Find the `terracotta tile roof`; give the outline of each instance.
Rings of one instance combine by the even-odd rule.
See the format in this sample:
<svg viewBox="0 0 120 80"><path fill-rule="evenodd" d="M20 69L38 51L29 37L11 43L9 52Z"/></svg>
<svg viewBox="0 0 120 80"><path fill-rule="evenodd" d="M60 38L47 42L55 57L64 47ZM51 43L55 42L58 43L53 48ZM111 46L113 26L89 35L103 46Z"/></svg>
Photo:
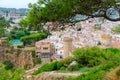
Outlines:
<svg viewBox="0 0 120 80"><path fill-rule="evenodd" d="M108 37L106 34L103 34L102 33L101 38L106 40Z"/></svg>

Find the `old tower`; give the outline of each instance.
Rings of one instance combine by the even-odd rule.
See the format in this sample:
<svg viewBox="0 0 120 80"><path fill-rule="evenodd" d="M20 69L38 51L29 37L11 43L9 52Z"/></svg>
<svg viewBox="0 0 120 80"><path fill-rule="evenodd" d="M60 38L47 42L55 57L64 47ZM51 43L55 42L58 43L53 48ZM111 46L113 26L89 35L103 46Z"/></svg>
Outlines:
<svg viewBox="0 0 120 80"><path fill-rule="evenodd" d="M63 39L64 49L64 53L63 58L67 58L67 57L71 56L72 48L72 40L73 42L72 38L68 37L66 37Z"/></svg>

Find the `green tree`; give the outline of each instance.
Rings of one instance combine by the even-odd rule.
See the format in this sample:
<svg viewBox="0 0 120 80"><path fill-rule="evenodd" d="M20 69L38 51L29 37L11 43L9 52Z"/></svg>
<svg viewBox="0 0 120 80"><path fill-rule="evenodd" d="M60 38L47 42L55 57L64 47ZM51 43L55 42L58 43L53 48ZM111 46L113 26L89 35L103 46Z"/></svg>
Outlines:
<svg viewBox="0 0 120 80"><path fill-rule="evenodd" d="M119 21L120 19L119 7L120 3L119 5L119 0L83 0L85 1L81 0L58 0L60 1L56 0L39 0L37 3L33 4L29 4L29 8L31 9L28 14L26 19L28 19L28 22L32 24L33 25L41 25L41 23L45 23L50 21L55 22L61 22L63 23L68 22L79 21L77 20L76 19L77 16L82 16L80 20L85 20L90 18L99 17L103 17L109 20L114 21Z"/></svg>
<svg viewBox="0 0 120 80"><path fill-rule="evenodd" d="M19 23L20 26L23 27L27 27L29 24L27 20L28 19L22 18Z"/></svg>
<svg viewBox="0 0 120 80"><path fill-rule="evenodd" d="M31 44L31 43L39 40L42 39L46 38L48 35L48 34L44 32L39 32L41 33L36 33L25 36L24 36L20 38L22 42L23 41L24 42L24 46L27 44Z"/></svg>
<svg viewBox="0 0 120 80"><path fill-rule="evenodd" d="M0 27L5 28L10 26L9 22L5 20L5 18L4 17L0 17Z"/></svg>
<svg viewBox="0 0 120 80"><path fill-rule="evenodd" d="M0 38L3 37L4 37L5 29L4 28L0 28Z"/></svg>
<svg viewBox="0 0 120 80"><path fill-rule="evenodd" d="M20 28L14 27L12 31L10 33L12 38L15 39L19 39L24 36L26 36L30 34L29 31L28 32L26 28Z"/></svg>

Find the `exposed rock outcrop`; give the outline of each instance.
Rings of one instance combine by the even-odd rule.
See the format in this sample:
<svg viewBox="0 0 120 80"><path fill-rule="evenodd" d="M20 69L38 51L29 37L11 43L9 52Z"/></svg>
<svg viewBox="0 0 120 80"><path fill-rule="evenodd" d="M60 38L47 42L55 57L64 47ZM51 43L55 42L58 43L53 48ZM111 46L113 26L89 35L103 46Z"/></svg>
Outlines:
<svg viewBox="0 0 120 80"><path fill-rule="evenodd" d="M21 67L27 69L31 69L34 65L34 64L31 52L29 51L24 50L20 49L15 49L12 47L0 47L0 62L5 62L3 61L9 60L13 63L15 67Z"/></svg>
<svg viewBox="0 0 120 80"><path fill-rule="evenodd" d="M65 80L63 79L67 78L76 77L80 75L81 73L76 72L70 73L61 73L53 71L51 72L44 72L36 76L34 76L34 79L33 78L33 76L29 76L31 75L27 76L26 80Z"/></svg>

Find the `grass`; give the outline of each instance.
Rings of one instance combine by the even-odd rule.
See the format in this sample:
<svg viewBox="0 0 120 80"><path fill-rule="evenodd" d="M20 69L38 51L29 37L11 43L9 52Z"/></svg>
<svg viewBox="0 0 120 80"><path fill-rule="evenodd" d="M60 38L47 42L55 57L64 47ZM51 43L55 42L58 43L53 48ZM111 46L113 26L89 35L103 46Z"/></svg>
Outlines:
<svg viewBox="0 0 120 80"><path fill-rule="evenodd" d="M86 67L82 67L84 68L81 68L80 67L79 72L87 72L91 70L93 68Z"/></svg>
<svg viewBox="0 0 120 80"><path fill-rule="evenodd" d="M86 67L82 67L84 68L80 68L78 71L74 71L64 70L58 70L58 72L62 73L75 72L87 72L91 70L93 68Z"/></svg>

